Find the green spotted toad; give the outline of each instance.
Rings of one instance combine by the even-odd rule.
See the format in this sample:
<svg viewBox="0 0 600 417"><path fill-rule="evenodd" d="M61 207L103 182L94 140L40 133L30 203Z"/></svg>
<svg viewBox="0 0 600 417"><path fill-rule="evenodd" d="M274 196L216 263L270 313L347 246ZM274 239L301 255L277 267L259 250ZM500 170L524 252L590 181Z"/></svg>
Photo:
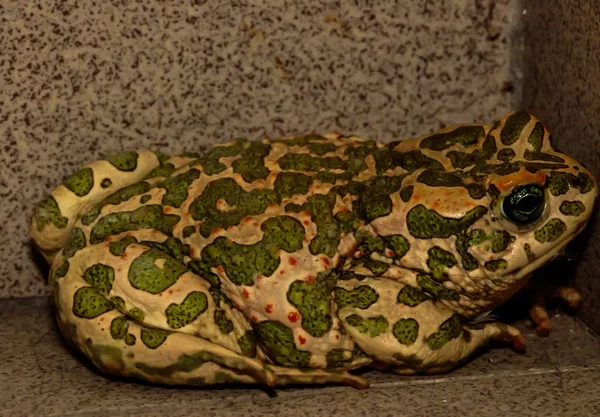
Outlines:
<svg viewBox="0 0 600 417"><path fill-rule="evenodd" d="M228 383L253 383L275 386L303 383L341 383L362 387L367 383L349 371L370 366L399 374L436 373L450 370L492 339L508 341L517 349L525 347L520 331L506 324L477 320L520 290L534 271L551 260L582 230L589 218L598 192L594 178L580 163L552 149L548 129L529 113L514 111L492 125L468 124L450 127L424 137L384 144L340 134L313 135L256 141L241 140L217 146L200 155L169 156L145 150L126 152L92 162L75 172L36 205L29 232L51 267L49 282L55 298L59 326L63 336L105 373L173 385L210 385Z"/></svg>

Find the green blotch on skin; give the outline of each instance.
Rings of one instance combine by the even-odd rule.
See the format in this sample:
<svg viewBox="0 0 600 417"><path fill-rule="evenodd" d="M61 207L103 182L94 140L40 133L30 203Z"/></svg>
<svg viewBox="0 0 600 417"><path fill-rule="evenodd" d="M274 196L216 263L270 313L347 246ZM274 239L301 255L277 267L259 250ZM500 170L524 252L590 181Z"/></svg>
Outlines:
<svg viewBox="0 0 600 417"><path fill-rule="evenodd" d="M138 322L143 322L145 315L145 313L140 309L136 307L134 307L127 312L127 316Z"/></svg>
<svg viewBox="0 0 600 417"><path fill-rule="evenodd" d="M458 187L464 186L463 181L457 176L453 174L449 173L430 170L424 170L417 178L417 182L423 183L429 186Z"/></svg>
<svg viewBox="0 0 600 417"><path fill-rule="evenodd" d="M447 288L441 284L435 281L428 276L424 274L418 274L417 277L417 284L426 292L430 294L433 298L443 300L452 300L456 301L460 298L459 294L455 291Z"/></svg>
<svg viewBox="0 0 600 417"><path fill-rule="evenodd" d="M484 267L488 270L494 272L500 270L506 269L508 265L508 261L501 259L497 259L499 260L494 260L485 262Z"/></svg>
<svg viewBox="0 0 600 417"><path fill-rule="evenodd" d="M82 168L68 177L63 181L63 185L77 196L82 197L88 194L91 190L93 188L94 182L93 170L90 168Z"/></svg>
<svg viewBox="0 0 600 417"><path fill-rule="evenodd" d="M311 153L314 153L320 156L321 156L329 152L334 152L338 149L337 148L334 143L325 143L311 142L313 143L308 143L306 146Z"/></svg>
<svg viewBox="0 0 600 417"><path fill-rule="evenodd" d="M219 309L215 309L214 314L214 320L217 326L222 333L226 335L232 332L234 328L232 321L228 319L224 310Z"/></svg>
<svg viewBox="0 0 600 417"><path fill-rule="evenodd" d="M270 172L264 165L264 157L268 155L271 149L271 145L258 142L250 142L247 147L243 151L241 157L233 161L232 166L234 172L241 174L244 181L251 183L260 179L266 179Z"/></svg>
<svg viewBox="0 0 600 417"><path fill-rule="evenodd" d="M407 215L407 221L409 232L416 238L424 239L439 238L447 238L452 235L456 235L465 230L487 213L487 209L483 206L477 206L470 210L461 218L447 218L441 215L434 210L430 210L421 204L411 209Z"/></svg>
<svg viewBox="0 0 600 417"><path fill-rule="evenodd" d="M159 151L155 151L152 153L154 153L158 160L159 164L161 164L161 165L167 161L170 157L169 155L163 152ZM184 156L185 153L181 155L182 156Z"/></svg>
<svg viewBox="0 0 600 417"><path fill-rule="evenodd" d="M413 287L406 285L399 292L397 296L397 301L398 303L406 305L410 307L414 307L422 303L431 299L430 297L421 291Z"/></svg>
<svg viewBox="0 0 600 417"><path fill-rule="evenodd" d="M264 235L261 241L253 245L246 245L238 244L222 236L214 240L212 244L206 246L202 252L202 260L212 267L223 266L228 277L235 285L253 285L255 275L260 274L266 277L272 275L280 264L278 250L281 249L289 253L295 252L301 248L305 232L303 227L299 221L289 216L278 216L267 219L261 226Z"/></svg>
<svg viewBox="0 0 600 417"><path fill-rule="evenodd" d="M310 335L316 337L320 337L327 333L331 328L332 324L331 309L331 294L334 289L337 278L337 274L330 270L317 273L316 279L311 283L299 280L293 282L290 286L287 293L287 299L293 306L297 308L302 317L301 324L302 328Z"/></svg>
<svg viewBox="0 0 600 417"><path fill-rule="evenodd" d="M244 356L251 357L255 357L256 353L256 336L253 330L247 330L238 340L238 345L240 346L241 352Z"/></svg>
<svg viewBox="0 0 600 417"><path fill-rule="evenodd" d="M365 285L360 285L350 291L340 287L335 288L335 300L339 309L347 306L360 309L366 309L375 303L379 299L379 295L372 287Z"/></svg>
<svg viewBox="0 0 600 417"><path fill-rule="evenodd" d="M577 184L577 178L572 174L563 172L553 171L547 178L546 182L546 186L551 193L555 196L561 195L567 193L571 187L575 187Z"/></svg>
<svg viewBox="0 0 600 417"><path fill-rule="evenodd" d="M280 172L274 182L274 189L280 199L292 197L293 195L300 194L304 195L308 193L309 186L311 185L312 181L311 177L302 173L288 172Z"/></svg>
<svg viewBox="0 0 600 417"><path fill-rule="evenodd" d="M458 151L449 151L446 155L451 161L451 163L454 168L461 169L467 168L474 165L478 162L475 156L471 153L462 152Z"/></svg>
<svg viewBox="0 0 600 417"><path fill-rule="evenodd" d="M191 169L186 172L173 177L168 178L156 185L156 187L165 189L166 191L162 198L162 204L166 206L179 207L188 198L188 189L192 182L200 176L200 171L195 169Z"/></svg>
<svg viewBox="0 0 600 417"><path fill-rule="evenodd" d="M334 203L334 199L326 195L319 194L309 197L308 202L304 204L303 209L311 214L312 220L317 224L317 234L311 241L309 245L309 250L313 255L322 254L331 257L335 256L340 240L340 229L332 213Z"/></svg>
<svg viewBox="0 0 600 417"><path fill-rule="evenodd" d="M92 228L90 239L91 244L99 243L105 240L109 236L119 234L128 231L133 231L143 229L155 229L171 237L173 228L179 221L179 216L164 213L161 205L147 205L139 208L131 212L120 212L108 214L100 219Z"/></svg>
<svg viewBox="0 0 600 417"><path fill-rule="evenodd" d="M449 342L463 334L463 330L461 320L459 315L455 314L441 324L436 332L429 336L426 341L430 349L437 350L441 348Z"/></svg>
<svg viewBox="0 0 600 417"><path fill-rule="evenodd" d="M344 233L352 233L360 227L360 221L354 212L348 211L340 211L334 216L336 221L337 221L340 228Z"/></svg>
<svg viewBox="0 0 600 417"><path fill-rule="evenodd" d="M389 236L384 236L383 239L389 248L395 252L395 259L401 259L410 249L410 244L404 236L400 235L391 235Z"/></svg>
<svg viewBox="0 0 600 417"><path fill-rule="evenodd" d="M471 183L473 184L467 184L466 187L471 198L475 199L479 199L483 198L486 194L486 192L484 188L479 184L475 184Z"/></svg>
<svg viewBox="0 0 600 417"><path fill-rule="evenodd" d="M69 269L69 263L65 261L66 262L63 262L61 266L55 269L53 269L50 275L49 279L49 283L50 287L54 287L57 283L58 278L63 278L67 273Z"/></svg>
<svg viewBox="0 0 600 417"><path fill-rule="evenodd" d="M334 349L328 352L326 356L327 364L327 369L344 369L351 365L354 360L366 357L366 356L356 345L352 351L347 350L338 348L339 349Z"/></svg>
<svg viewBox="0 0 600 417"><path fill-rule="evenodd" d="M84 273L83 278L86 282L98 290L102 295L108 295L112 288L114 280L115 273L113 267L102 264L95 264L86 269Z"/></svg>
<svg viewBox="0 0 600 417"><path fill-rule="evenodd" d="M564 159L558 156L542 152L538 152L527 150L525 150L524 154L525 160L541 161L563 163L566 161Z"/></svg>
<svg viewBox="0 0 600 417"><path fill-rule="evenodd" d="M386 318L382 315L377 316L368 318L364 318L356 314L352 314L345 319L345 322L351 326L356 328L360 333L367 334L371 337L376 337L384 333L388 330L389 324Z"/></svg>
<svg viewBox="0 0 600 417"><path fill-rule="evenodd" d="M466 232L462 232L457 235L456 243L456 247L457 251L461 256L461 261L463 268L467 271L471 271L476 269L480 266L476 258L468 252L469 245L471 247L470 239Z"/></svg>
<svg viewBox="0 0 600 417"><path fill-rule="evenodd" d="M470 153L455 151L450 151L446 153L446 156L450 158L452 164L455 168L462 169L475 165L479 165L484 163L489 159L497 152L497 148L495 140L492 136L488 135L484 141L481 149L477 149Z"/></svg>
<svg viewBox="0 0 600 417"><path fill-rule="evenodd" d="M116 168L121 171L134 171L137 167L137 163L139 155L134 151L127 151L129 152L124 152L107 156L105 159Z"/></svg>
<svg viewBox="0 0 600 417"><path fill-rule="evenodd" d="M535 260L536 256L533 252L530 245L526 243L525 245L524 243L524 250L528 259L530 262L534 260Z"/></svg>
<svg viewBox="0 0 600 417"><path fill-rule="evenodd" d="M66 227L68 223L68 219L61 214L59 207L53 196L49 195L38 203L35 207L33 215L36 221L38 231L42 232L47 225L52 224L57 228L62 229Z"/></svg>
<svg viewBox="0 0 600 417"><path fill-rule="evenodd" d="M149 195L143 195L140 199L140 203L143 204L147 203L152 197Z"/></svg>
<svg viewBox="0 0 600 417"><path fill-rule="evenodd" d="M269 205L278 203L277 193L272 189L261 188L246 192L231 178L223 178L209 183L206 187L202 194L195 199L190 206L190 210L193 219L198 221L202 220L203 222L200 228L200 233L207 238L214 229L226 229L230 226L238 225L244 217L249 216L263 214ZM224 201L231 207L235 207L232 210L222 211L217 208L217 203L220 199Z"/></svg>
<svg viewBox="0 0 600 417"><path fill-rule="evenodd" d="M492 247L492 253L498 253L502 252L507 249L507 248L510 243L511 239L511 235L505 230L493 230L491 235Z"/></svg>
<svg viewBox="0 0 600 417"><path fill-rule="evenodd" d="M374 252L383 252L386 246L384 240L380 237L369 232L365 230L359 230L355 232L354 236L357 243L357 249L365 254L370 254Z"/></svg>
<svg viewBox="0 0 600 417"><path fill-rule="evenodd" d="M410 185L412 186L407 186L401 189L400 194L400 196L403 202L408 202L413 194L414 186Z"/></svg>
<svg viewBox="0 0 600 417"><path fill-rule="evenodd" d="M161 251L156 249L150 249L137 257L132 263L128 272L128 277L129 281L134 288L153 294L157 294L165 290L175 283L181 275L187 272L187 268L182 264ZM161 267L156 265L157 260L164 261Z"/></svg>
<svg viewBox="0 0 600 417"><path fill-rule="evenodd" d="M132 334L127 334L124 339L125 343L130 346L135 345L136 341L136 337Z"/></svg>
<svg viewBox="0 0 600 417"><path fill-rule="evenodd" d="M429 257L427 261L427 264L431 271L434 278L439 279L445 275L444 271L444 267L451 268L457 264L457 260L453 254L441 248L436 246L429 249L428 252Z"/></svg>
<svg viewBox="0 0 600 417"><path fill-rule="evenodd" d="M417 339L419 331L419 324L415 319L409 318L407 319L401 319L396 322L393 326L392 332L394 336L398 341L400 343L408 346L413 344Z"/></svg>
<svg viewBox="0 0 600 417"><path fill-rule="evenodd" d="M191 226L191 225L183 228L183 237L186 238L190 237L192 235L196 232L196 230L195 226Z"/></svg>
<svg viewBox="0 0 600 417"><path fill-rule="evenodd" d="M263 321L255 325L261 346L270 358L278 365L287 367L302 368L308 368L310 363L311 353L307 351L302 351L297 348L294 341L292 330L281 323L276 321Z"/></svg>
<svg viewBox="0 0 600 417"><path fill-rule="evenodd" d="M199 317L208 307L208 299L205 293L194 291L187 295L181 304L171 303L165 312L168 326L173 329L179 329L191 323Z"/></svg>
<svg viewBox="0 0 600 417"><path fill-rule="evenodd" d="M151 189L151 185L145 182L133 184L125 187L108 196L88 211L82 218L82 223L85 225L89 225L95 221L100 214L103 207L107 205L117 205L130 199L135 196L141 195Z"/></svg>
<svg viewBox="0 0 600 417"><path fill-rule="evenodd" d="M322 170L322 169L327 170L337 169L346 170L348 169L346 162L338 156L332 157L315 157L308 154L303 154L287 153L277 161L282 170L294 170L308 172L314 172Z"/></svg>
<svg viewBox="0 0 600 417"><path fill-rule="evenodd" d="M114 296L109 298L109 301L114 308L121 312L125 312L125 308L126 304L122 297Z"/></svg>
<svg viewBox="0 0 600 417"><path fill-rule="evenodd" d="M157 249L167 254L179 262L183 262L185 256L189 256L190 250L190 244L185 244L180 240L174 237L170 237L162 242L148 241L144 241L140 243L150 248Z"/></svg>
<svg viewBox="0 0 600 417"><path fill-rule="evenodd" d="M205 363L207 356L205 352L201 351L190 355L185 354L178 357L177 361L170 365L165 367L155 367L139 362L135 363L135 367L148 375L156 375L164 377L170 377L176 373L181 372L191 372L197 369Z"/></svg>
<svg viewBox="0 0 600 417"><path fill-rule="evenodd" d="M148 174L148 176L144 179L158 178L169 177L175 170L175 166L171 163L163 163L160 165Z"/></svg>
<svg viewBox="0 0 600 417"><path fill-rule="evenodd" d="M429 149L437 151L442 151L456 144L459 144L465 147L471 146L477 144L478 140L485 135L485 129L481 126L462 126L448 132L435 134L423 139L419 145L420 148Z"/></svg>
<svg viewBox="0 0 600 417"><path fill-rule="evenodd" d="M372 272L374 276L380 276L384 274L389 268L389 264L380 261L369 259L368 259L364 261L363 266L368 269Z"/></svg>
<svg viewBox="0 0 600 417"><path fill-rule="evenodd" d="M155 349L164 343L168 336L169 332L163 330L146 328L142 328L141 333L141 339L145 346L151 349Z"/></svg>
<svg viewBox="0 0 600 417"><path fill-rule="evenodd" d="M338 180L343 181L348 181L352 180L353 176L352 172L350 171L345 172L341 173L335 173L327 171L320 171L311 178L314 180L322 182L322 183L335 184ZM354 163L354 160L350 160L346 162L350 165L349 166L349 170L350 169L360 170L358 168L366 169L366 163L364 167L355 168L349 164L353 163Z"/></svg>
<svg viewBox="0 0 600 417"><path fill-rule="evenodd" d="M543 143L544 131L544 125L540 122L536 122L536 123L528 139L529 144L531 145L534 151L540 151L542 147Z"/></svg>
<svg viewBox="0 0 600 417"><path fill-rule="evenodd" d="M101 188L110 188L108 187L112 186L112 180L109 178L105 178L101 181L100 186L101 184Z"/></svg>
<svg viewBox="0 0 600 417"><path fill-rule="evenodd" d="M516 142L519 138L524 127L528 124L531 119L530 114L523 112L516 112L509 116L506 121L504 126L501 131L500 136L501 141L505 146L509 146Z"/></svg>
<svg viewBox="0 0 600 417"><path fill-rule="evenodd" d="M444 170L444 166L438 161L425 155L420 151L416 150L412 151L402 152L391 151L387 149L379 149L372 154L375 159L377 172L379 174L385 173L387 170L396 168L398 165L408 172L412 172L418 169Z"/></svg>
<svg viewBox="0 0 600 417"><path fill-rule="evenodd" d="M111 242L109 244L109 250L112 255L116 256L120 256L124 254L128 245L138 243L136 238L132 236L127 236L119 241Z"/></svg>
<svg viewBox="0 0 600 417"><path fill-rule="evenodd" d="M582 173L579 173L577 177L578 184L581 194L585 194L591 191L594 187L594 183L592 179L586 174Z"/></svg>
<svg viewBox="0 0 600 417"><path fill-rule="evenodd" d="M74 228L71 232L69 237L63 249L63 258L67 259L73 256L78 250L83 249L86 245L86 240L84 232L79 228Z"/></svg>
<svg viewBox="0 0 600 417"><path fill-rule="evenodd" d="M393 206L390 195L400 190L403 181L406 175L399 175L395 176L388 176L376 177L365 183L358 183L358 189L350 193L359 195L359 209L360 217L369 222L381 217L387 216L392 212ZM332 189L332 192L337 192L339 189Z"/></svg>
<svg viewBox="0 0 600 417"><path fill-rule="evenodd" d="M579 216L585 212L585 206L582 202L578 201L565 201L561 204L559 209L562 214L569 216Z"/></svg>
<svg viewBox="0 0 600 417"><path fill-rule="evenodd" d="M117 374L123 370L125 365L122 357L123 353L121 349L113 346L97 344L93 344L92 340L89 338L85 340L89 353L90 360L101 370L109 374ZM110 368L106 366L106 362L102 358L109 358Z"/></svg>
<svg viewBox="0 0 600 417"><path fill-rule="evenodd" d="M82 287L75 291L72 311L75 316L87 319L93 319L113 309L112 305L95 287Z"/></svg>
<svg viewBox="0 0 600 417"><path fill-rule="evenodd" d="M534 237L538 242L543 243L553 242L557 239L566 231L567 227L565 223L559 219L550 219L544 226L534 232Z"/></svg>
<svg viewBox="0 0 600 417"><path fill-rule="evenodd" d="M507 162L513 159L516 155L513 149L510 148L506 148L501 150L498 152L497 158L502 161Z"/></svg>
<svg viewBox="0 0 600 417"><path fill-rule="evenodd" d="M110 329L111 337L116 340L124 339L128 333L129 325L126 318L122 317L115 317L111 322Z"/></svg>

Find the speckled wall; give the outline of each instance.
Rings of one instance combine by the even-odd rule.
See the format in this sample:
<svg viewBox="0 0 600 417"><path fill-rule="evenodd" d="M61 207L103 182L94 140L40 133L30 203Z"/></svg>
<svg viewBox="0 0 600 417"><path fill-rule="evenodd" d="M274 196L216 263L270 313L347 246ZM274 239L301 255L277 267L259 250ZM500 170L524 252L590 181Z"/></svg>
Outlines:
<svg viewBox="0 0 600 417"><path fill-rule="evenodd" d="M553 7L547 7L548 0L526 0L526 12L524 20L526 45L524 59L523 107L535 113L552 129L554 142L561 151L569 153L598 175L600 170L600 3L596 0L553 0ZM600 257L600 224L598 210L592 225L574 244L571 252L580 254L577 265L560 270L569 275L575 273L575 284L584 295L584 307L581 313L582 319L600 332L600 277L598 261Z"/></svg>
<svg viewBox="0 0 600 417"><path fill-rule="evenodd" d="M44 272L36 265L26 230L33 205L76 166L111 151L141 147L174 152L242 135L252 138L299 132L335 130L358 133L384 142L427 132L440 126L463 121L491 121L509 109L513 97L509 56L514 0L442 0L349 2L256 0L242 2L174 1L39 1L2 3L0 9L0 196L3 205L0 214L0 298L38 295L46 292Z"/></svg>

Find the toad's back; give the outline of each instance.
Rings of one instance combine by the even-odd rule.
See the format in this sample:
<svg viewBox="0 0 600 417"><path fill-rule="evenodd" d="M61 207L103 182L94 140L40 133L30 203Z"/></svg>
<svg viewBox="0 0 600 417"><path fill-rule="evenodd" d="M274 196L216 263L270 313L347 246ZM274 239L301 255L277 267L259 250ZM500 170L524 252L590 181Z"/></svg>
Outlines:
<svg viewBox="0 0 600 417"><path fill-rule="evenodd" d="M215 147L202 155L167 156L147 151L128 152L96 161L79 170L36 206L30 233L52 266L50 282L57 299L59 322L64 335L105 371L173 384L210 384L233 381L275 384L334 381L361 384L360 380L345 371L371 364L399 373L448 370L492 337L522 343L517 330L494 322L474 329L466 320L495 307L519 289L531 272L553 257L587 223L597 189L588 172L572 159L552 150L546 128L528 113L512 113L493 126L459 125L426 137L384 145L338 134L316 135L253 142L242 140Z"/></svg>

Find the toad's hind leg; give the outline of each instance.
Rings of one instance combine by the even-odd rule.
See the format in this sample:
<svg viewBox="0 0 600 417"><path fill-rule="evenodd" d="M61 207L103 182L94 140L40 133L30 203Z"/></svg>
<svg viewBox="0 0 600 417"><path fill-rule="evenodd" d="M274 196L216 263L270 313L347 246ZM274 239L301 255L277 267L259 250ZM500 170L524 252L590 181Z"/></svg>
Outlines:
<svg viewBox="0 0 600 417"><path fill-rule="evenodd" d="M127 240L113 245L107 242L82 248L58 268L67 267L53 281L59 323L63 335L101 370L114 375L139 378L152 382L175 385L210 385L222 383L254 383L272 386L294 383L320 383L331 382L362 386L361 380L346 373L332 373L323 371L305 372L266 365L256 354L252 333L241 313L222 302L215 302L207 282L187 269L184 265L160 250Z"/></svg>

